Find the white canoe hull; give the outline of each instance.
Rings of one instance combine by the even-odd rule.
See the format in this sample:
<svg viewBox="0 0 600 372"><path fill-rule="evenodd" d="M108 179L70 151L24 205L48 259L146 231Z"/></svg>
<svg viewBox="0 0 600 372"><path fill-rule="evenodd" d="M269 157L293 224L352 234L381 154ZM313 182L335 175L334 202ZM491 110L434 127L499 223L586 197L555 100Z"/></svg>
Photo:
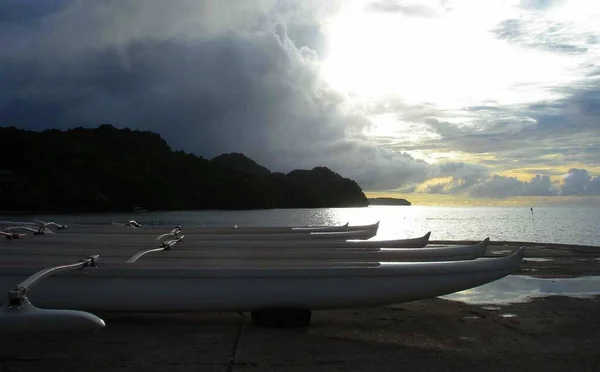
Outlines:
<svg viewBox="0 0 600 372"><path fill-rule="evenodd" d="M180 242L181 247L202 249L211 248L237 248L260 249L283 249L300 248L305 249L364 248L417 248L424 247L428 244L431 232L429 232L422 237L405 239L379 240L345 240L313 239L263 240L258 238L247 240L229 240L228 236L221 240L215 240L195 239L193 234L189 235L184 232L185 238ZM160 244L154 235L140 235L142 236L123 234L118 235L108 234L81 234L57 235L28 236L21 240L7 241L0 241L0 250L4 246L38 246L61 247L74 246L78 247L103 246L107 248L116 247L120 248L124 246L140 248L151 248ZM167 237L162 240L172 239L172 237Z"/></svg>
<svg viewBox="0 0 600 372"><path fill-rule="evenodd" d="M194 249L181 243L168 251L153 252L144 256L143 261L153 260L158 261L164 261L167 266L171 262L178 262L185 260L186 265L193 264L204 266L228 264L238 264L243 261L273 263L285 260L296 261L309 260L347 262L372 261L378 262L387 261L408 261L431 260L445 261L474 259L486 254L489 238L480 243L471 245L423 248L418 249L410 248L362 248L308 249L296 248L274 249L260 249L210 248ZM17 258L21 260L38 261L50 261L79 258L94 254L98 254L103 258L103 262L123 261L135 255L145 248L132 249L132 247L126 246L107 248L101 245L80 247L11 245L0 246L0 259L5 261Z"/></svg>
<svg viewBox="0 0 600 372"><path fill-rule="evenodd" d="M333 226L235 226L217 226L213 227L197 226L182 226L181 228L187 233L212 234L280 234L284 233L289 234L304 234L314 232L344 232L368 230L378 230L379 222L378 223L363 225L354 225L350 226L349 224ZM70 232L77 233L92 233L115 234L130 232L140 233L159 234L172 230L175 226L143 226L139 228L111 225L107 226L103 225L70 225L64 233Z"/></svg>
<svg viewBox="0 0 600 372"><path fill-rule="evenodd" d="M314 309L312 310L374 306L405 302L434 297L482 285L510 274L520 267L524 248L512 256L500 258L485 258L468 261L386 264L376 267L280 268L256 269L232 269L154 268L150 265L123 265L116 267L99 267L46 278L28 292L28 298L36 307L105 312L238 312L281 307ZM42 267L5 266L0 268L0 293L4 293Z"/></svg>
<svg viewBox="0 0 600 372"><path fill-rule="evenodd" d="M330 232L292 233L272 233L250 234L241 233L233 234L219 234L188 232L182 229L182 233L191 240L207 241L222 240L232 240L236 241L243 240L247 241L254 240L337 240L360 239L368 239L375 236L377 232L375 228L366 230ZM129 233L121 231L121 232L106 233L91 230L87 232L62 232L55 234L59 238L94 236L101 236L108 239L123 237L154 238L158 235L168 232L168 230L159 230L151 232L137 230L133 230ZM49 237L54 235L44 236Z"/></svg>

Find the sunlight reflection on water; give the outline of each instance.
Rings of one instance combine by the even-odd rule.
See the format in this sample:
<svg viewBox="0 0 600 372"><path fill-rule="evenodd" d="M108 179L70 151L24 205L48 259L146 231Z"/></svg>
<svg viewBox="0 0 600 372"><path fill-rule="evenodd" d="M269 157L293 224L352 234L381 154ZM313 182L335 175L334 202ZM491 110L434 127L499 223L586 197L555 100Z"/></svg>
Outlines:
<svg viewBox="0 0 600 372"><path fill-rule="evenodd" d="M189 226L231 226L235 224L242 226L326 225L350 223L354 225L359 224L369 224L380 221L380 226L376 240L383 239L416 237L432 231L431 240L482 240L489 236L492 241L502 240L573 244L600 245L600 208L584 207L536 207L534 220L528 207L441 207L419 206L373 206L366 208L277 209L269 210L235 211L197 211L108 214L62 215L42 215L20 216L18 220L35 218L59 221L63 223L104 223L133 219L144 224L161 224ZM0 216L0 219L10 219L10 216Z"/></svg>

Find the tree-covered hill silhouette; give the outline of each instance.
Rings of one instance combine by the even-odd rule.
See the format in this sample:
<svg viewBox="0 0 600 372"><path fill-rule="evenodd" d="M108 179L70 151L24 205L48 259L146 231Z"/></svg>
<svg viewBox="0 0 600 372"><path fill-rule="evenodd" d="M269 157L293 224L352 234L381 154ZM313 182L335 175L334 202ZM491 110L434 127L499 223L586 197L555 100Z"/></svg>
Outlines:
<svg viewBox="0 0 600 372"><path fill-rule="evenodd" d="M15 211L92 212L130 211L135 207L165 210L295 208L316 207L343 207L368 206L368 200L357 183L324 167L317 167L311 170L295 170L287 174L273 172L240 153L221 154L210 160L182 151L173 151L160 135L152 132L116 128L105 123L97 128L76 128L63 131L57 130L31 131L10 127L0 127L0 211Z"/></svg>

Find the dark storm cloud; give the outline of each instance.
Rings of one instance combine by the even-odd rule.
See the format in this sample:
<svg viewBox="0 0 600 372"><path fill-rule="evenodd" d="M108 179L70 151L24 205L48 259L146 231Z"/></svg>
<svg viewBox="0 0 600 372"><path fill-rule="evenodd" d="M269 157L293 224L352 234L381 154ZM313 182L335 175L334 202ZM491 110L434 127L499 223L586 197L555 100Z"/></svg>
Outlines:
<svg viewBox="0 0 600 372"><path fill-rule="evenodd" d="M285 171L322 165L356 180L366 189L389 189L423 180L429 165L406 154L385 149L370 141L360 133L371 124L363 112L348 104L345 98L329 88L321 79L317 52L309 47L318 42L318 11L294 1L241 1L235 2L182 0L169 2L155 1L106 1L99 2L65 1L63 6L45 9L50 13L26 17L19 12L18 19L28 18L30 23L14 22L0 30L0 124L32 129L63 128L111 123L116 126L156 131L165 137L172 147L210 157L226 152L242 152L273 170Z"/></svg>
<svg viewBox="0 0 600 372"><path fill-rule="evenodd" d="M46 0L42 1L38 0L4 0L0 2L0 25L5 27L11 24L24 24L35 20L51 12L60 8L65 1L63 0Z"/></svg>

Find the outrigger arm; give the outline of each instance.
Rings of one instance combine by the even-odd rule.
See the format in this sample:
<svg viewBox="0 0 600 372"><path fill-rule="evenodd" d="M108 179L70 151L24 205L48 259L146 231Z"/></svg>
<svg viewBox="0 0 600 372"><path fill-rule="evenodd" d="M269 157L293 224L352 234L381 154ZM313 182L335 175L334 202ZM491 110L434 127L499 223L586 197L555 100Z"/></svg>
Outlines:
<svg viewBox="0 0 600 372"><path fill-rule="evenodd" d="M180 226L177 226L173 229L168 233L167 233L157 236L155 240L160 240L168 236L179 237L177 236L181 233L181 229Z"/></svg>
<svg viewBox="0 0 600 372"><path fill-rule="evenodd" d="M161 245L157 248L142 251L136 254L126 261L128 263L133 263L137 261L138 259L147 254L155 252L168 251L170 250L172 246L181 241L184 237L184 235L182 235L175 239L171 240L161 243Z"/></svg>
<svg viewBox="0 0 600 372"><path fill-rule="evenodd" d="M27 297L27 292L32 286L46 277L61 272L75 270L88 267L95 267L99 256L95 255L86 258L77 263L51 267L39 271L8 291L7 300L0 309L0 333L7 332L30 332L54 330L75 330L98 329L102 328L106 325L103 320L95 315L83 311L55 309L41 309L32 305Z"/></svg>

